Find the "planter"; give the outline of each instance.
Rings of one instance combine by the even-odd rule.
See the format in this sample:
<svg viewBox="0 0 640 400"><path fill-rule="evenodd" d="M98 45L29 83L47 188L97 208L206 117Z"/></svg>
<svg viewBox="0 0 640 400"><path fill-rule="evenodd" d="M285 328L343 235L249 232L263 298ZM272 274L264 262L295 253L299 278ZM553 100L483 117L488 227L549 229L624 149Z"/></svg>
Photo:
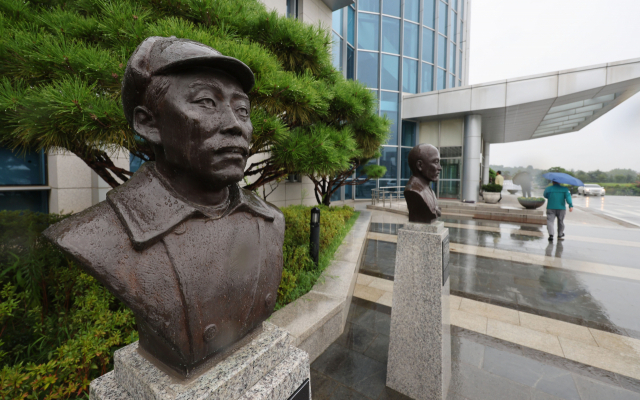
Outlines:
<svg viewBox="0 0 640 400"><path fill-rule="evenodd" d="M500 199L501 195L501 193L497 192L485 192L487 191L483 192L483 196L485 203L494 204L498 203Z"/></svg>
<svg viewBox="0 0 640 400"><path fill-rule="evenodd" d="M508 192L511 194L515 194L519 191L516 189L508 189Z"/></svg>
<svg viewBox="0 0 640 400"><path fill-rule="evenodd" d="M521 198L517 199L520 204L527 209L536 209L544 205L545 201L546 200L533 200Z"/></svg>

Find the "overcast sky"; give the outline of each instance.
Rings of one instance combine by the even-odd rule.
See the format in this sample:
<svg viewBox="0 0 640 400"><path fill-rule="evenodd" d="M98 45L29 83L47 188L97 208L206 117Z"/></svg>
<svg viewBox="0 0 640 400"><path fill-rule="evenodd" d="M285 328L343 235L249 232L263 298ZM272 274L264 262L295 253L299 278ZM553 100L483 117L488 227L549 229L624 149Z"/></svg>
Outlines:
<svg viewBox="0 0 640 400"><path fill-rule="evenodd" d="M469 84L486 82L628 59L640 58L640 0L472 0ZM510 166L530 165L544 169L559 165L567 169L608 170L615 168L630 168L640 172L640 92L580 131L521 142L491 145L491 164Z"/></svg>

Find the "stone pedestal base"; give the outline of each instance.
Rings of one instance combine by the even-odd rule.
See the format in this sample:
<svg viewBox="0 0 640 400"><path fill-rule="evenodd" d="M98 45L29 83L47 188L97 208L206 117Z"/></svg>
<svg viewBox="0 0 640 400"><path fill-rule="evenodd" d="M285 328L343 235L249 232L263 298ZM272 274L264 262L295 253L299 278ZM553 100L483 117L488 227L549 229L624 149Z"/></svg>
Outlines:
<svg viewBox="0 0 640 400"><path fill-rule="evenodd" d="M151 362L140 354L137 342L115 352L115 370L91 382L90 389L90 400L204 400L209 399L230 400L243 399L241 400L283 399L310 400L309 382L310 372L309 357L307 353L293 346L291 336L285 331L265 321L261 332L257 332L241 347L217 360L212 360L211 367L204 367L200 374L186 380L165 369L159 364Z"/></svg>
<svg viewBox="0 0 640 400"><path fill-rule="evenodd" d="M449 311L449 233L442 221L431 224L409 223L398 233L390 339L387 373L387 386L414 399L425 400L444 400L447 396L451 375L451 345Z"/></svg>

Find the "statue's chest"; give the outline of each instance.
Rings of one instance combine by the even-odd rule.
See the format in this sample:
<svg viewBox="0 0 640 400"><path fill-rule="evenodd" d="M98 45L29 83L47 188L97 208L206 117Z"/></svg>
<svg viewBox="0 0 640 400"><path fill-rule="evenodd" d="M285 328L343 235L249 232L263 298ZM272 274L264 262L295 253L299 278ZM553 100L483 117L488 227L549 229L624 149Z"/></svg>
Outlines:
<svg viewBox="0 0 640 400"><path fill-rule="evenodd" d="M189 318L193 322L210 323L214 321L219 324L229 321L241 324L251 310L259 279L261 263L260 222L255 218L248 218L246 213L239 213L217 220L193 218L178 226L163 239L183 295Z"/></svg>

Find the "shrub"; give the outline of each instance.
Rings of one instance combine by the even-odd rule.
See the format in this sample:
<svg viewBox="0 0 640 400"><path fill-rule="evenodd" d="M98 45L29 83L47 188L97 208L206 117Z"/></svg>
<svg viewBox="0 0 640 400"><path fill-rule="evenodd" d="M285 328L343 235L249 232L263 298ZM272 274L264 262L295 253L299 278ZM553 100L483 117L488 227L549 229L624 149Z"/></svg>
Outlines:
<svg viewBox="0 0 640 400"><path fill-rule="evenodd" d="M0 366L0 398L62 399L73 398L87 392L90 381L112 369L113 351L138 339L133 313L93 278L85 273L39 235L47 226L60 220L66 216L19 212L0 211Z"/></svg>
<svg viewBox="0 0 640 400"><path fill-rule="evenodd" d="M320 259L318 267L314 264L309 255L309 247L311 206L292 205L282 209L285 217L285 236L283 248L283 254L284 262L282 280L279 288L276 309L281 308L309 291L331 259L335 250L351 227L357 216L352 208L347 206L339 207L328 207L323 205L317 206L321 209L320 226Z"/></svg>
<svg viewBox="0 0 640 400"><path fill-rule="evenodd" d="M492 183L488 184L486 184L482 185L482 189L484 192L495 193L499 193L502 191L503 187L503 186L498 184Z"/></svg>
<svg viewBox="0 0 640 400"><path fill-rule="evenodd" d="M76 265L41 236L41 232L49 225L64 219L66 215L0 211L0 399L54 399L87 398L90 381L113 369L113 353L119 348L138 340L133 313L110 293L106 288ZM309 258L309 233L310 207L292 206L283 209L286 221L283 277L278 291L278 309L309 291L332 258L333 254L357 217L352 207L321 207L320 260L318 267Z"/></svg>

